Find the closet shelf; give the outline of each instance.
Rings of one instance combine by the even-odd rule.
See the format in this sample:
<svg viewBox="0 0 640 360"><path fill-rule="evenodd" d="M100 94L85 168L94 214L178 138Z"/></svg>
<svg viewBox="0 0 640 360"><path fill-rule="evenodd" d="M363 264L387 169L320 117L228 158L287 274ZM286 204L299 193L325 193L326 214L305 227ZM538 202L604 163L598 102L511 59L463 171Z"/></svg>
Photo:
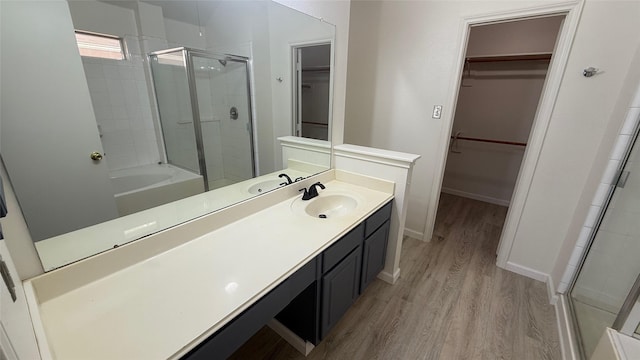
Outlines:
<svg viewBox="0 0 640 360"><path fill-rule="evenodd" d="M451 139L456 140L463 140L481 142L500 144L512 145L519 146L524 146L528 145L526 143L518 142L507 141L491 139L476 138L459 136L451 136Z"/></svg>
<svg viewBox="0 0 640 360"><path fill-rule="evenodd" d="M540 61L544 60L547 61L551 59L552 53L541 53L539 54L526 54L512 55L490 56L468 57L465 59L467 63L494 62L520 61Z"/></svg>

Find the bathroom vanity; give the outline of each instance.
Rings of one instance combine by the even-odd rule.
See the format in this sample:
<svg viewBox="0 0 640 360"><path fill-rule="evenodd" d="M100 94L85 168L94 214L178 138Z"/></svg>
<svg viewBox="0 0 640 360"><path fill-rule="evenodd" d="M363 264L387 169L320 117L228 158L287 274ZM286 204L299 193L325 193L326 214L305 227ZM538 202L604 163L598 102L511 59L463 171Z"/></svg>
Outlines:
<svg viewBox="0 0 640 360"><path fill-rule="evenodd" d="M394 187L394 183L338 170L332 170L301 181L299 185L288 186L99 255L42 275L24 283L41 353L44 359L97 358L174 359L225 358L247 339L274 317L305 341L318 344L384 266ZM326 185L318 197L302 204L298 190L319 181ZM337 199L351 199L356 202L343 208ZM329 214L326 219L313 215L318 209Z"/></svg>
<svg viewBox="0 0 640 360"><path fill-rule="evenodd" d="M374 279L384 266L392 203L389 202L320 254L315 257L243 312L188 354L184 359L224 359L230 355L273 317L277 319L299 337L317 345L337 323L357 298Z"/></svg>

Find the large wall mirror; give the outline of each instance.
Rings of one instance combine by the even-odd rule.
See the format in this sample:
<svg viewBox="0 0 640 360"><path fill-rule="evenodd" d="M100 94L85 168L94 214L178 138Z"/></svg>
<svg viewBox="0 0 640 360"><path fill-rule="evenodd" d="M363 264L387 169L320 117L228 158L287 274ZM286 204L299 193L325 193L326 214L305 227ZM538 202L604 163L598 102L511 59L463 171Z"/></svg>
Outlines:
<svg viewBox="0 0 640 360"><path fill-rule="evenodd" d="M37 250L46 271L74 262L313 175L330 167L331 102L334 26L271 1L58 0L50 1L3 1L2 45L2 111L0 121L0 152Z"/></svg>

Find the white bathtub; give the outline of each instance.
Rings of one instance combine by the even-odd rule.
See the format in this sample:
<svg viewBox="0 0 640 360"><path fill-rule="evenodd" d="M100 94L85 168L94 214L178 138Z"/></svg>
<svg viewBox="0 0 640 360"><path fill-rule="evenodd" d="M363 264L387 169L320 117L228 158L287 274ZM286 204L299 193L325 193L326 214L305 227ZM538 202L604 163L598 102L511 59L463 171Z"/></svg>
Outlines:
<svg viewBox="0 0 640 360"><path fill-rule="evenodd" d="M148 165L140 167L111 171L110 176L115 195L116 202L120 216L126 215L147 209L204 192L204 184L201 176L168 164Z"/></svg>

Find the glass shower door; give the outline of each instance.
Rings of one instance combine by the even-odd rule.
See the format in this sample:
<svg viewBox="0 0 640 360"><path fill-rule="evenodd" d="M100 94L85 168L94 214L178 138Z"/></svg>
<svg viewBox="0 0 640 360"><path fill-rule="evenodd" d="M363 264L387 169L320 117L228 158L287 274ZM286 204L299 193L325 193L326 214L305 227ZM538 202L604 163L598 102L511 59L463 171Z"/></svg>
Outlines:
<svg viewBox="0 0 640 360"><path fill-rule="evenodd" d="M194 71L193 72L202 137L203 148L209 189L214 189L249 179L254 177L253 144L247 60L192 51L190 53Z"/></svg>
<svg viewBox="0 0 640 360"><path fill-rule="evenodd" d="M640 272L640 193L640 160L638 156L639 148L637 140L627 159L618 185L615 189L600 223L597 227L591 246L570 292L570 297L585 356L589 359L606 327L611 327Z"/></svg>
<svg viewBox="0 0 640 360"><path fill-rule="evenodd" d="M193 122L193 118L186 63L183 50L150 55L150 60L160 119L167 159L169 163L201 175L197 147L195 129Z"/></svg>

